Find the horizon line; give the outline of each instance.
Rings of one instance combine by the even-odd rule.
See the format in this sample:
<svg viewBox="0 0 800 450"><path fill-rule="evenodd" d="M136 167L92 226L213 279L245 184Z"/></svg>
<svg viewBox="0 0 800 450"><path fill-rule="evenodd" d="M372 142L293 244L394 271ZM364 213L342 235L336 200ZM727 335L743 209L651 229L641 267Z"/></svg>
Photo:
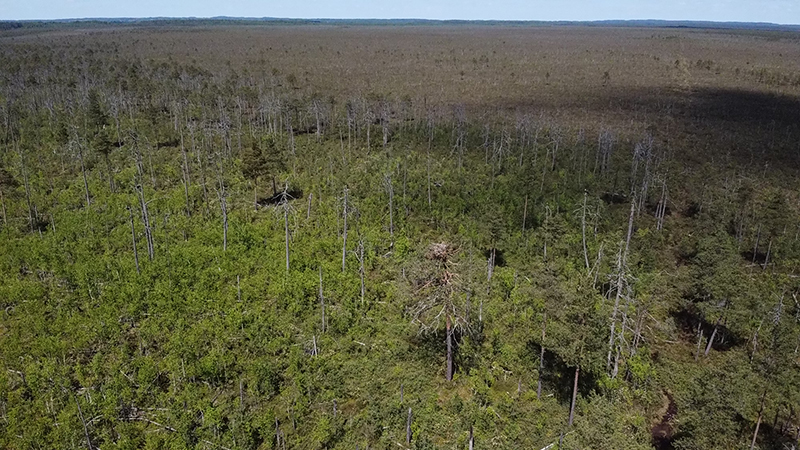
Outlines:
<svg viewBox="0 0 800 450"><path fill-rule="evenodd" d="M669 24L696 24L719 25L755 25L775 27L800 27L800 23L782 23L759 21L727 21L688 19L655 19L651 18L633 19L557 20L518 19L514 20L506 19L466 19L460 18L438 19L411 17L381 18L341 18L319 17L310 18L294 17L250 16L233 16L219 15L217 16L138 16L74 17L51 19L0 19L0 22L35 23L89 22L140 21L183 20L189 21L194 20L289 21L306 22L310 21L351 22L381 21L385 22L398 21L425 22L474 22L497 23L539 23L562 24L591 24L614 23L641 23L645 22Z"/></svg>

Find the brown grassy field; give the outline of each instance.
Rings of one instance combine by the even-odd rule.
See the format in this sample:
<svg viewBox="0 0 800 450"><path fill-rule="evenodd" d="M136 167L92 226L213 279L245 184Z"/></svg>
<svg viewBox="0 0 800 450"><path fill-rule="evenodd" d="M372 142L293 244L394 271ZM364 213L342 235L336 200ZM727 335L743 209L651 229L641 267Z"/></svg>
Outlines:
<svg viewBox="0 0 800 450"><path fill-rule="evenodd" d="M473 115L506 111L511 115L525 113L554 120L573 129L595 129L606 126L636 135L648 129L663 143L692 152L745 154L752 160L766 141L784 157L800 139L798 130L800 82L800 38L792 33L681 29L490 26L394 26L271 25L265 26L215 26L98 28L83 30L53 30L22 34L6 33L0 40L3 45L37 43L56 48L78 48L89 45L124 58L191 63L224 76L230 68L274 83L291 84L300 95L318 94L341 101L360 96L377 95L445 107L460 103Z"/></svg>

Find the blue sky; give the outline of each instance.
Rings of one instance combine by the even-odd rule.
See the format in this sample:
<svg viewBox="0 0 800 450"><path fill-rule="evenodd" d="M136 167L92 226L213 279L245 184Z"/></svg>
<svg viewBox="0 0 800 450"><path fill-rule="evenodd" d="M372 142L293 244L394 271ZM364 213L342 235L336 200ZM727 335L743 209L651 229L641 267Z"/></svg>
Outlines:
<svg viewBox="0 0 800 450"><path fill-rule="evenodd" d="M800 24L800 0L527 0L350 0L328 1L290 0L135 0L0 0L0 20L27 19L49 19L95 17L204 17L221 16L312 18L417 18L442 19L580 20L629 19L654 19L767 22L786 24Z"/></svg>

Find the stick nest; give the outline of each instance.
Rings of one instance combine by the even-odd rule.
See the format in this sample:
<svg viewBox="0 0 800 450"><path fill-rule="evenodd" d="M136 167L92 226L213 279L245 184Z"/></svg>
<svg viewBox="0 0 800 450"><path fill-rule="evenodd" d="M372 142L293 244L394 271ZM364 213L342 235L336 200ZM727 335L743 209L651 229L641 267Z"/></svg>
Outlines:
<svg viewBox="0 0 800 450"><path fill-rule="evenodd" d="M430 260L436 260L442 262L446 262L451 255L455 253L455 248L451 245L445 242L440 242L431 244L426 254L426 258Z"/></svg>

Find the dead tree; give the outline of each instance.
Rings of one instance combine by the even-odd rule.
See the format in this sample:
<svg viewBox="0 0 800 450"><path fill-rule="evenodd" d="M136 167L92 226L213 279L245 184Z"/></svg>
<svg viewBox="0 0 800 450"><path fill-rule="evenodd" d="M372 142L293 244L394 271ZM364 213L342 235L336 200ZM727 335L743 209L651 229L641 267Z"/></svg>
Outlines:
<svg viewBox="0 0 800 450"><path fill-rule="evenodd" d="M23 178L23 182L26 198L28 213L28 218L30 230L33 232L38 221L38 216L35 205L32 201L32 197L28 173L28 169L26 165L26 160L24 152L20 149L18 141L14 143L20 156L20 161L21 171Z"/></svg>
<svg viewBox="0 0 800 450"><path fill-rule="evenodd" d="M394 234L393 211L393 198L394 194L392 180L390 175L384 175L384 184L389 196L389 219L390 243L390 247L393 248L394 244Z"/></svg>
<svg viewBox="0 0 800 450"><path fill-rule="evenodd" d="M347 223L349 201L348 196L349 191L346 185L343 192L343 197L342 201L343 207L343 233L342 262L342 272L344 272L346 268L347 237L348 226Z"/></svg>
<svg viewBox="0 0 800 450"><path fill-rule="evenodd" d="M90 204L90 195L86 170L83 151L83 145L77 142L77 134L76 139L73 143L77 150L78 155L81 168L84 187L85 198L86 202L86 208L89 208Z"/></svg>
<svg viewBox="0 0 800 450"><path fill-rule="evenodd" d="M91 441L89 434L88 427L87 423L83 415L82 410L78 401L77 397L72 392L72 396L76 404L78 411L78 415L83 427L84 435L89 450L93 450L94 448Z"/></svg>
<svg viewBox="0 0 800 450"><path fill-rule="evenodd" d="M426 333L438 330L443 321L445 325L446 363L446 379L451 382L454 372L453 364L454 344L453 339L455 333L465 334L469 329L467 317L467 308L459 303L459 297L457 293L457 283L458 275L453 271L456 265L452 258L456 253L456 249L445 242L432 244L426 253L425 258L430 263L424 263L419 269L419 274L412 275L414 286L414 294L421 299L410 309L412 321L419 324L419 333Z"/></svg>
<svg viewBox="0 0 800 450"><path fill-rule="evenodd" d="M280 194L280 199L277 207L276 212L282 216L284 224L285 238L285 260L286 272L288 273L290 269L290 248L289 243L290 243L289 220L289 215L295 211L289 202L294 198L289 193L288 183L286 183L283 190Z"/></svg>
<svg viewBox="0 0 800 450"><path fill-rule="evenodd" d="M617 317L619 313L620 301L625 294L623 291L627 289L627 259L633 228L633 223L636 201L634 197L631 202L627 235L624 243L624 247L620 249L617 260L617 270L615 276L615 288L616 292L614 305L611 318L609 342L609 347L607 359L607 370L611 370L611 359L614 352L614 348L616 333ZM616 361L615 363L615 370L610 372L613 379L616 375Z"/></svg>
<svg viewBox="0 0 800 450"><path fill-rule="evenodd" d="M762 395L757 421L750 447L750 450L754 450L759 430L763 415L765 400L766 395L768 391L765 389Z"/></svg>
<svg viewBox="0 0 800 450"><path fill-rule="evenodd" d="M584 199L583 203L581 219L582 233L582 244L584 256L585 263L587 271L590 270L587 247L586 238L586 223L587 201L588 193L584 190Z"/></svg>
<svg viewBox="0 0 800 450"><path fill-rule="evenodd" d="M593 172L595 175L599 171L600 175L609 170L614 144L614 137L610 131L605 129L600 131L598 138L598 145Z"/></svg>
<svg viewBox="0 0 800 450"><path fill-rule="evenodd" d="M573 424L574 418L574 414L576 403L578 387L579 376L580 370L580 365L577 365L575 369L574 375L574 379L572 396L569 416L568 425L570 428Z"/></svg>
<svg viewBox="0 0 800 450"><path fill-rule="evenodd" d="M224 180L223 180L221 163L218 162L218 173L217 180L218 184L217 193L221 208L223 227L223 251L227 251L228 218L228 214L227 199L228 195Z"/></svg>
<svg viewBox="0 0 800 450"><path fill-rule="evenodd" d="M666 184L666 180L662 179L662 188L660 197L656 209L656 218L657 222L656 227L657 231L661 231L663 229L664 219L666 211L668 196Z"/></svg>
<svg viewBox="0 0 800 450"><path fill-rule="evenodd" d="M542 336L540 352L539 370L537 380L537 399L541 399L542 385L542 379L544 368L545 344L547 318L546 311L543 315L542 328Z"/></svg>
<svg viewBox="0 0 800 450"><path fill-rule="evenodd" d="M360 300L363 305L365 298L365 254L364 256L365 249L363 237L360 237L358 243L356 250L353 252L359 264L360 290Z"/></svg>
<svg viewBox="0 0 800 450"><path fill-rule="evenodd" d="M188 156L185 148L184 141L183 128L179 125L178 127L180 131L180 143L182 159L182 176L183 180L186 204L186 213L187 217L191 217L191 207L189 191L190 185L190 177L188 160Z"/></svg>
<svg viewBox="0 0 800 450"><path fill-rule="evenodd" d="M457 155L458 169L461 170L463 165L464 150L466 146L467 124L464 105L457 105L454 110L454 120L455 118L454 130L456 138L453 148Z"/></svg>
<svg viewBox="0 0 800 450"><path fill-rule="evenodd" d="M409 445L411 444L412 436L411 428L412 418L412 409L413 408L409 407L407 416L406 431L406 444Z"/></svg>
<svg viewBox="0 0 800 450"><path fill-rule="evenodd" d="M135 259L135 263L137 274L140 274L140 270L138 254L137 248L136 237L132 209L129 205L127 208L129 213L130 219L132 238L133 250Z"/></svg>
<svg viewBox="0 0 800 450"><path fill-rule="evenodd" d="M148 256L151 262L154 258L154 243L152 229L150 222L149 214L147 206L148 202L145 199L144 190L141 184L137 184L135 188L138 194L140 202L140 206L144 227L146 242L147 242Z"/></svg>
<svg viewBox="0 0 800 450"><path fill-rule="evenodd" d="M325 334L326 328L326 312L325 299L323 294L323 290L322 269L320 265L319 272L319 299L321 307L321 332Z"/></svg>

